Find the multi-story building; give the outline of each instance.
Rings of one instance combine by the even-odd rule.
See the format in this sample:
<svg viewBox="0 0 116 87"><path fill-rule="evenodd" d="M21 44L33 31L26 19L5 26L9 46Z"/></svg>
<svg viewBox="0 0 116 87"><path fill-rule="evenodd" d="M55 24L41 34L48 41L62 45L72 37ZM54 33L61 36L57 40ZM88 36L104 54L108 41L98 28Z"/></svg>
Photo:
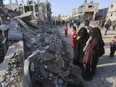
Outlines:
<svg viewBox="0 0 116 87"><path fill-rule="evenodd" d="M78 8L73 9L73 12L72 10L73 17L76 16L80 16L84 18L82 19L90 19L94 20L97 12L98 12L98 8L99 4L97 3L89 2L91 3L86 3L88 1L86 0L84 4L82 5Z"/></svg>
<svg viewBox="0 0 116 87"><path fill-rule="evenodd" d="M107 21L109 19L113 21L116 20L116 1L115 1L111 3L108 8L108 11L106 19Z"/></svg>
<svg viewBox="0 0 116 87"><path fill-rule="evenodd" d="M35 1L36 0L28 0L26 5L25 3L24 5L24 1L22 0L22 4L18 5L18 3L17 0L16 1L17 3L12 3L12 0L10 0L10 4L5 5L5 8L10 9L16 11L20 10L21 13L26 15L26 14L31 12L33 15L33 17L38 17L42 20L49 21L51 20L51 13L52 15L51 8L51 4L47 1L49 0L43 0L43 3L40 3L40 0L37 0L37 4Z"/></svg>

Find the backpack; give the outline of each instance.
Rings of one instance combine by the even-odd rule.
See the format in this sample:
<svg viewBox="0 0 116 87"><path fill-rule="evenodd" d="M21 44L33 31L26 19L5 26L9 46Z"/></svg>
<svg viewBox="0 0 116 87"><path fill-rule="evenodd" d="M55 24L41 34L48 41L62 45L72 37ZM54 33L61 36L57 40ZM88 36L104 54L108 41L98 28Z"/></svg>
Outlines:
<svg viewBox="0 0 116 87"><path fill-rule="evenodd" d="M97 46L98 56L100 57L104 55L105 53L104 45L100 44Z"/></svg>

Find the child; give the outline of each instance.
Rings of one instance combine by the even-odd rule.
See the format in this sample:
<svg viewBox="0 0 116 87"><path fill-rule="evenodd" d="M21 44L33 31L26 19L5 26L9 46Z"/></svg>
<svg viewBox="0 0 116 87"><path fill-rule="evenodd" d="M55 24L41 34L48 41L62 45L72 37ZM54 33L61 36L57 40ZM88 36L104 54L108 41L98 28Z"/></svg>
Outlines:
<svg viewBox="0 0 116 87"><path fill-rule="evenodd" d="M71 40L72 48L74 48L74 39L76 36L76 27L73 27L71 36Z"/></svg>
<svg viewBox="0 0 116 87"><path fill-rule="evenodd" d="M66 37L68 37L68 28L66 26L64 30L65 36Z"/></svg>
<svg viewBox="0 0 116 87"><path fill-rule="evenodd" d="M116 36L114 36L114 38L110 44L110 57L113 57L116 50Z"/></svg>

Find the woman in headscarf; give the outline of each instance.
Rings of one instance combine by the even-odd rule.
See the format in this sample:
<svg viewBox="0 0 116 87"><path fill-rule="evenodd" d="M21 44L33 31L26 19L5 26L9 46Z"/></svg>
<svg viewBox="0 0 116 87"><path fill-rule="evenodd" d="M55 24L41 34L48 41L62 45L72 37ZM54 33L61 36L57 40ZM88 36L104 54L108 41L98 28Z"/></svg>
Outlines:
<svg viewBox="0 0 116 87"><path fill-rule="evenodd" d="M95 72L99 57L100 57L104 54L100 54L99 51L103 49L104 51L104 40L103 42L102 37L100 29L98 27L94 27L96 28L91 29L90 33L90 37L87 42L85 47L86 47L85 53L83 57L82 64L83 62L82 69L82 75L85 80L92 80L93 75L94 77Z"/></svg>
<svg viewBox="0 0 116 87"><path fill-rule="evenodd" d="M74 50L74 54L73 63L74 65L78 65L80 67L82 63L83 53L84 55L83 49L85 46L88 39L89 35L87 32L87 29L84 27L82 27L79 31L76 37L75 41Z"/></svg>

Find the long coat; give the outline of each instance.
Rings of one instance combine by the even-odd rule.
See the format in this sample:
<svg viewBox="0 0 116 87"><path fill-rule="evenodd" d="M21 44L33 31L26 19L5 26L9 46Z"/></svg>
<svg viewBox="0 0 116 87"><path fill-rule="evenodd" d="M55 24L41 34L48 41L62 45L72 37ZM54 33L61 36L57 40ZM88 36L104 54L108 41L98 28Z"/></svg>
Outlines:
<svg viewBox="0 0 116 87"><path fill-rule="evenodd" d="M92 78L95 73L96 68L98 61L99 56L97 55L98 53L97 49L96 49L99 43L99 42L98 38L93 38L88 44L87 48L84 55L82 62L83 63L82 68L82 75L84 78L85 79L92 79Z"/></svg>
<svg viewBox="0 0 116 87"><path fill-rule="evenodd" d="M77 66L81 67L83 55L84 54L83 49L85 46L88 39L89 38L83 38L85 39L81 38L75 41L74 52L73 64L75 65L79 65Z"/></svg>

